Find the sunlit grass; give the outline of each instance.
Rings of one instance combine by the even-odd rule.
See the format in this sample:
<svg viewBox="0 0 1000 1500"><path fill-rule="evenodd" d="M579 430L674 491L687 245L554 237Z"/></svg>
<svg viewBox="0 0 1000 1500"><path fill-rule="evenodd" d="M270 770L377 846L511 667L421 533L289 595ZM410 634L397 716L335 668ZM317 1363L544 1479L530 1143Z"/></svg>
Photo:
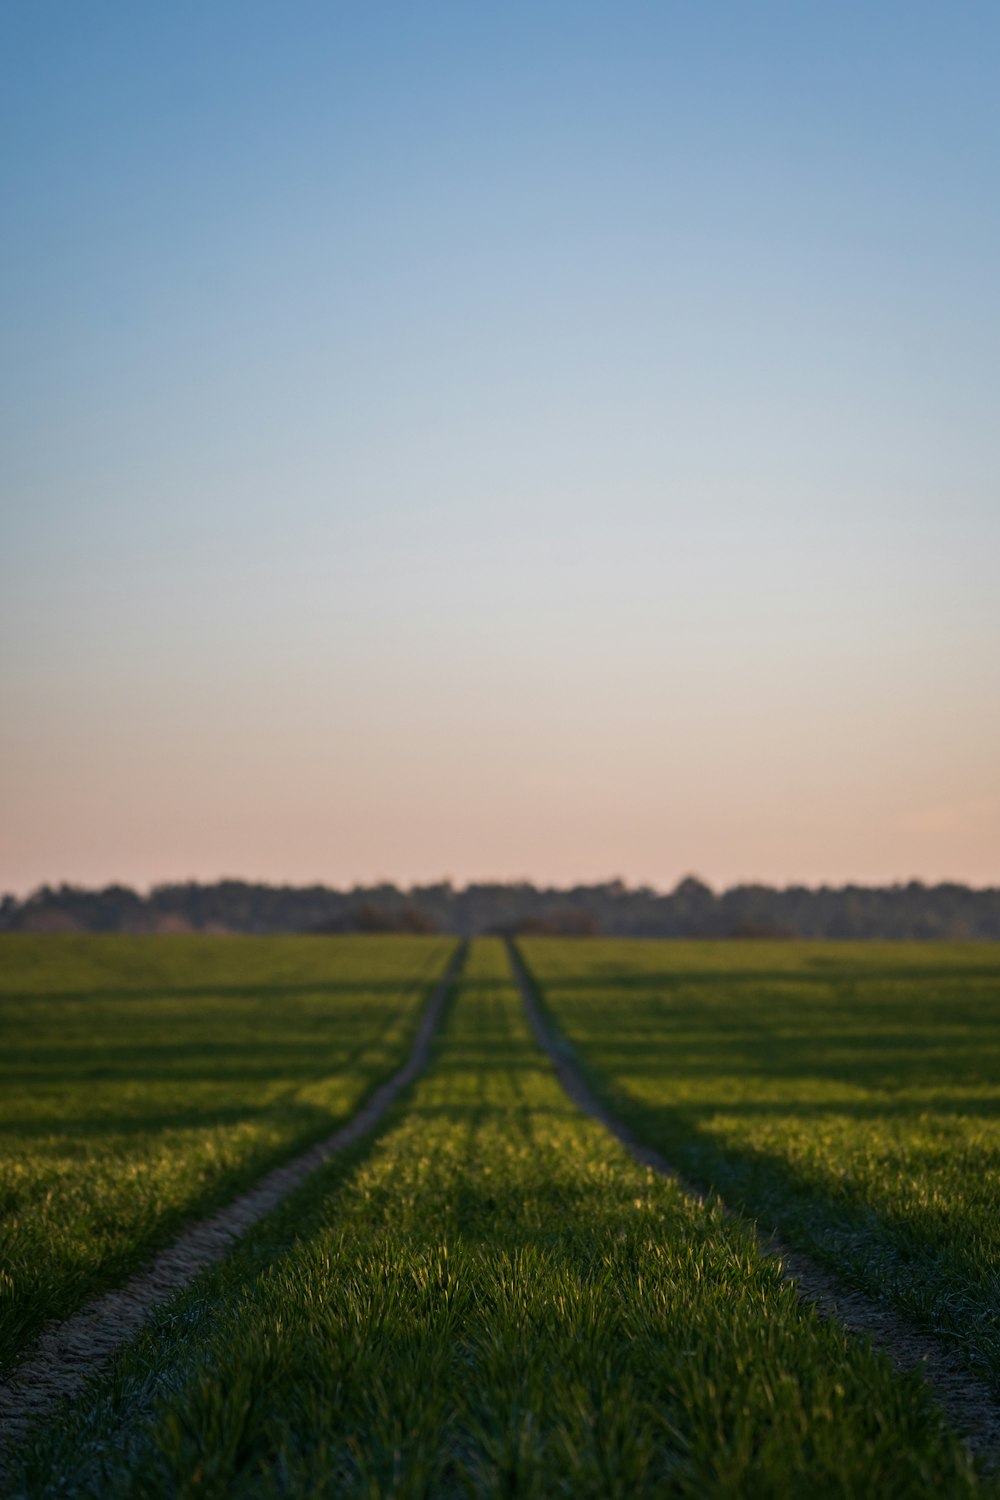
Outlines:
<svg viewBox="0 0 1000 1500"><path fill-rule="evenodd" d="M112 1381L97 1382L64 1427L39 1442L16 1493L106 1496L623 1497L965 1496L980 1492L967 1460L915 1378L897 1379L884 1361L804 1309L746 1231L636 1164L602 1129L572 1108L530 1036L498 942L475 943L430 1071L394 1112L377 1141L324 1169L176 1304L119 1364Z"/></svg>
<svg viewBox="0 0 1000 1500"><path fill-rule="evenodd" d="M947 1333L1000 1388L1000 957L987 945L558 942L533 940L521 946L551 1014L616 1112L692 1177L713 1187L871 1294L890 1299L914 1320Z"/></svg>
<svg viewBox="0 0 1000 1500"><path fill-rule="evenodd" d="M428 989L443 969L451 945L447 939L397 938L200 939L196 938L5 937L0 946L0 1369L48 1319L64 1316L86 1296L121 1279L185 1220L223 1201L293 1149L328 1133L353 1112L374 1084L403 1061Z"/></svg>

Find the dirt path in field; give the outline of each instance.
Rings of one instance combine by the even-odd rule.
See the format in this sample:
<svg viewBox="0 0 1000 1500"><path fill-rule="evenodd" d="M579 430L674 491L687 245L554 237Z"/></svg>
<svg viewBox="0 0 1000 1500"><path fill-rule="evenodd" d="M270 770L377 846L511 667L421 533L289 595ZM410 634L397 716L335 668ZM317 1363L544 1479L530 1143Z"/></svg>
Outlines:
<svg viewBox="0 0 1000 1500"><path fill-rule="evenodd" d="M803 1300L815 1306L821 1317L838 1320L851 1334L869 1338L874 1346L886 1353L899 1370L917 1370L924 1377L936 1402L986 1469L994 1470L1000 1462L1000 1404L988 1386L965 1367L956 1354L887 1306L842 1284L803 1254L788 1250L772 1236L762 1243L763 1252L780 1262L782 1274ZM536 1040L551 1060L566 1094L586 1113L598 1121L625 1146L636 1160L676 1183L689 1196L704 1204L706 1195L680 1175L662 1155L638 1139L589 1088L575 1065L571 1046L543 1016L530 975L513 944L507 944L512 971Z"/></svg>
<svg viewBox="0 0 1000 1500"><path fill-rule="evenodd" d="M8 1382L0 1385L0 1482L4 1476L4 1454L9 1455L34 1421L74 1394L105 1364L116 1349L133 1338L153 1311L168 1301L204 1269L221 1260L250 1227L279 1204L333 1155L365 1137L425 1068L447 996L464 960L464 945L458 945L425 1008L408 1060L392 1077L375 1089L356 1114L333 1134L261 1178L250 1190L210 1217L191 1226L155 1258L150 1266L123 1286L88 1303L66 1321L48 1329L17 1366Z"/></svg>

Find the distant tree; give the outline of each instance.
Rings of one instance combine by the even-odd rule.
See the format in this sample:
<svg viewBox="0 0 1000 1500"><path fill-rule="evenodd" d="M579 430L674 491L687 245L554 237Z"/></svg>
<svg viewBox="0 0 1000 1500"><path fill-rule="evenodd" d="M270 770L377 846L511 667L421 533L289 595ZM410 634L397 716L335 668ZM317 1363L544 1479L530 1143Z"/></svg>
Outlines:
<svg viewBox="0 0 1000 1500"><path fill-rule="evenodd" d="M432 920L416 906L410 903L396 907L381 907L373 903L366 903L354 911L351 918L353 929L358 932L427 934L436 931Z"/></svg>
<svg viewBox="0 0 1000 1500"><path fill-rule="evenodd" d="M915 881L886 887L772 887L748 883L717 893L695 876L688 876L669 893L645 887L630 889L618 880L562 890L525 883L475 883L460 889L445 881L404 891L387 882L345 891L322 886L294 887L230 880L157 886L147 897L119 884L92 891L68 885L43 886L24 899L0 897L0 931L199 932L277 933L311 931L446 931L466 936L487 932L660 937L797 936L811 938L1000 939L1000 888L974 889L951 882L931 887Z"/></svg>
<svg viewBox="0 0 1000 1500"><path fill-rule="evenodd" d="M600 924L593 912L568 907L564 909L552 911L549 915L523 918L513 929L513 935L526 936L593 937L600 933Z"/></svg>

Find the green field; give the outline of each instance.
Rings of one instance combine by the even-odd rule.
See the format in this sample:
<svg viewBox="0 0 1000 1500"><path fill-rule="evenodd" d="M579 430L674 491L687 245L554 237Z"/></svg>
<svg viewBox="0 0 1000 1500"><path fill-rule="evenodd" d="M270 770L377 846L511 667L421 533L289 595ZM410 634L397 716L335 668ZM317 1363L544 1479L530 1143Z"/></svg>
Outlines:
<svg viewBox="0 0 1000 1500"><path fill-rule="evenodd" d="M48 1319L65 1316L88 1295L115 1283L188 1220L227 1200L296 1148L330 1133L405 1055L428 989L440 975L452 945L447 939L401 938L389 943L366 937L262 940L5 937L0 949L0 1371Z"/></svg>
<svg viewBox="0 0 1000 1500"><path fill-rule="evenodd" d="M947 1335L1000 1392L1000 953L985 945L598 942L578 943L534 940L521 946L551 1016L616 1114L699 1184L707 1185L866 1292L888 1299L912 1320Z"/></svg>
<svg viewBox="0 0 1000 1500"><path fill-rule="evenodd" d="M569 1101L530 1032L499 940L474 941L424 1075L368 1139L331 1161L166 1308L58 1420L42 1425L11 1472L12 1494L28 1496L688 1497L965 1496L1000 1493L973 1465L920 1382L802 1304L760 1247L752 1222L704 1205L644 1167ZM1000 999L989 950L535 941L522 945L550 1010L616 1108L691 1173L766 1206L761 1223L811 1224L809 1247L855 1246L849 1274L877 1284L880 1254L901 1284L903 1246L921 1244L941 1289L951 1275L985 1339L990 1220L983 1162ZM6 1129L31 1189L12 1220L25 1271L67 1243L65 1272L43 1281L29 1315L53 1314L139 1259L164 1231L343 1116L405 1054L419 1008L451 951L448 940L377 938L264 941L47 939L4 946L6 1023L22 1049L2 1054L19 1102ZM68 1227L46 1206L46 1183L65 1198ZM96 1236L91 1220L122 1226Z"/></svg>

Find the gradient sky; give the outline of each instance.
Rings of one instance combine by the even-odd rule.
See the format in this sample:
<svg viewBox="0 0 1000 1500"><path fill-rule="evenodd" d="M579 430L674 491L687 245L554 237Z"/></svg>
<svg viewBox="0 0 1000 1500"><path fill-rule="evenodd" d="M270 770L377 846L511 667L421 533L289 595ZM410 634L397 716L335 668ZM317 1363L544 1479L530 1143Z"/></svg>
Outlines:
<svg viewBox="0 0 1000 1500"><path fill-rule="evenodd" d="M0 888L238 875L290 881L518 877L565 882L618 875L663 886L692 870L711 881L948 878L1000 883L1000 14L995 4L290 3L81 4L7 0L0 25L5 74L0 100L0 476Z"/></svg>

